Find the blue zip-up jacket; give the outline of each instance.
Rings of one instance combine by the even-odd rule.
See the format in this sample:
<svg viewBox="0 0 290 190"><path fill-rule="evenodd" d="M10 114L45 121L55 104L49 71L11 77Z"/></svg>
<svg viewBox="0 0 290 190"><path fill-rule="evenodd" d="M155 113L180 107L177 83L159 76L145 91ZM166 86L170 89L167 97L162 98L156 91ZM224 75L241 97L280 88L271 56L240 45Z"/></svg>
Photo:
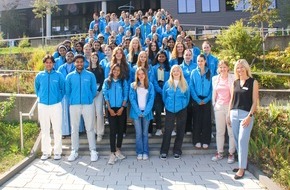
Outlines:
<svg viewBox="0 0 290 190"><path fill-rule="evenodd" d="M55 59L54 69L57 70L58 70L59 67L65 63L65 57L59 56L59 57Z"/></svg>
<svg viewBox="0 0 290 190"><path fill-rule="evenodd" d="M50 73L45 70L38 73L35 79L34 86L36 95L37 95L39 103L41 103L47 105L52 105L61 102L65 92L65 82L64 78L62 74L52 69Z"/></svg>
<svg viewBox="0 0 290 190"><path fill-rule="evenodd" d="M129 88L127 80L118 80L116 81L112 80L111 83L110 87L108 83L108 79L109 78L105 79L102 90L103 90L103 93L105 101L109 101L110 105L111 108L116 107L122 107L123 100L124 101L128 102L126 101L128 100Z"/></svg>
<svg viewBox="0 0 290 190"><path fill-rule="evenodd" d="M66 77L69 73L70 73L75 70L75 66L74 63L71 63L71 67L69 71L68 72L67 66L68 68L68 64L66 63L62 65L58 68L58 72L62 73L65 79Z"/></svg>
<svg viewBox="0 0 290 190"><path fill-rule="evenodd" d="M96 87L97 82L95 77L94 74L89 71L85 69L83 69L80 73L76 70L68 74L66 78L66 94L70 101L70 105L77 105L92 104L97 92L97 85Z"/></svg>
<svg viewBox="0 0 290 190"><path fill-rule="evenodd" d="M158 93L162 95L162 89L159 85L158 82L158 74L157 72L160 66L161 66L158 62L157 64L153 66L152 71L153 69L153 82L154 88L156 93ZM165 84L165 83L169 78L170 75L170 71L165 71L164 69L164 82L163 80L164 84ZM163 65L162 66L163 68Z"/></svg>
<svg viewBox="0 0 290 190"><path fill-rule="evenodd" d="M173 113L176 113L185 108L186 108L189 102L190 94L189 87L185 92L181 92L181 89L177 86L175 91L174 88L169 85L168 81L167 80L163 88L163 92L162 96L165 107L165 109Z"/></svg>
<svg viewBox="0 0 290 190"><path fill-rule="evenodd" d="M197 68L197 63L192 60L191 60L189 64L186 64L184 60L183 62L180 66L183 72L184 77L189 85L190 83L190 76L192 71Z"/></svg>
<svg viewBox="0 0 290 190"><path fill-rule="evenodd" d="M138 102L137 94L137 90L134 89L134 83L131 83L130 87L129 96L130 104L131 102L130 117L133 119L138 119L138 118L142 113L143 117L147 120L149 120L153 119L152 108L153 108L155 93L153 84L150 81L149 83L148 92L146 98L146 106L144 111L143 112L139 109Z"/></svg>
<svg viewBox="0 0 290 190"><path fill-rule="evenodd" d="M199 104L202 102L200 101L204 101L204 103L209 103L207 102L211 101L212 95L212 80L211 82L212 75L209 72L208 74L209 70L206 66L205 69L205 74L201 76L200 69L198 68L194 69L191 74L190 79L190 92L193 99L195 101ZM209 80L205 77L209 74L210 74L209 79ZM204 99L200 99L199 96L205 97Z"/></svg>
<svg viewBox="0 0 290 190"><path fill-rule="evenodd" d="M205 53L207 66L208 67L211 73L211 76L213 76L217 75L218 63L220 61L216 58L218 57L216 57L211 54L206 55Z"/></svg>

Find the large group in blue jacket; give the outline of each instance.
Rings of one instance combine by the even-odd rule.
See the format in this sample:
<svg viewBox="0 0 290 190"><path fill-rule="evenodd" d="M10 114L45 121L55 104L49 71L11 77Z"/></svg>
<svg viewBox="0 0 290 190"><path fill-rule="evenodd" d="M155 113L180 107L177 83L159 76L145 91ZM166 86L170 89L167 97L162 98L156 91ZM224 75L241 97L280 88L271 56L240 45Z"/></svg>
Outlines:
<svg viewBox="0 0 290 190"><path fill-rule="evenodd" d="M148 160L149 153L148 137L154 135L159 136L163 135L163 140L160 152L160 158L164 160L169 156L170 138L176 135L173 150L173 157L178 160L182 154L182 142L185 135L191 135L194 147L207 149L211 141L211 119L212 77L217 75L218 59L211 52L211 45L207 40L203 43L201 49L194 45L192 36L186 34L178 20L173 18L168 12L162 9L153 12L150 8L145 14L140 11L131 14L123 11L119 17L115 13L106 14L102 11L93 13L93 21L90 23L88 33L86 38L66 40L60 44L52 55L47 55L44 59L45 70L40 72L35 78L35 89L40 105L44 105L40 119L47 121L41 123L42 135L42 155L41 159L46 160L54 153L54 159L61 159L61 150L56 146L61 146L61 138L71 137L72 146L68 161L73 161L78 158L79 140L79 132L86 131L88 138L91 155L91 161L96 161L98 157L96 142L101 141L104 134L104 123L108 122L110 134L110 146L111 152L108 164L114 164L117 160L127 158L121 153L122 141L126 134L127 119L131 117L136 133L136 154L138 160ZM59 144L51 148L49 134L50 122L55 130L53 135ZM61 105L61 114L53 119L49 110L56 104ZM165 113L165 125L161 119L161 113ZM60 122L54 122L57 118Z"/></svg>

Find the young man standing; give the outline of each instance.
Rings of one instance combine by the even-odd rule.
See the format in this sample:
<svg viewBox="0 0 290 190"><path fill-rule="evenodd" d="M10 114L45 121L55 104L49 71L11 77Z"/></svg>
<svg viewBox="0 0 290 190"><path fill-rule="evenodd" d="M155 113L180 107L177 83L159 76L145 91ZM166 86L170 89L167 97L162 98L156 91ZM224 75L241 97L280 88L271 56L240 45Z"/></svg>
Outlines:
<svg viewBox="0 0 290 190"><path fill-rule="evenodd" d="M52 148L51 143L50 128L52 124L54 139L54 160L61 160L62 146L62 107L61 102L64 95L65 89L65 82L64 78L61 73L55 71L53 67L55 62L53 57L50 55L46 55L43 59L45 69L36 75L34 86L36 94L38 99L38 116L41 128L41 150L43 154L41 157L41 160L46 160L51 157Z"/></svg>
<svg viewBox="0 0 290 190"><path fill-rule="evenodd" d="M91 155L91 161L98 161L98 154L96 151L96 145L94 129L95 117L94 112L95 114L93 100L97 93L96 79L94 74L84 69L84 57L81 55L75 55L74 60L76 70L67 75L66 82L66 94L70 101L70 114L72 131L71 136L71 141L72 145L71 152L70 156L68 157L68 161L73 161L78 158L79 140L79 125L81 116L83 116L84 121Z"/></svg>

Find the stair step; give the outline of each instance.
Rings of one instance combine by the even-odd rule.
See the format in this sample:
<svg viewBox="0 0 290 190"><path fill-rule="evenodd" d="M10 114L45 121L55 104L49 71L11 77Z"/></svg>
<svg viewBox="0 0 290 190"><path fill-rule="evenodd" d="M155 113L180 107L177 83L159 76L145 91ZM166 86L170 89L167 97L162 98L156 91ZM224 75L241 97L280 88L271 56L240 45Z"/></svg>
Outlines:
<svg viewBox="0 0 290 190"><path fill-rule="evenodd" d="M183 143L182 150L183 154L189 155L190 154L198 154L196 155L203 154L213 154L216 152L215 145L211 144L209 148L207 150L194 148L192 144L190 143ZM123 144L122 147L122 153L127 156L134 156L136 155L135 148L135 144ZM107 156L111 153L110 150L110 146L109 144L107 145L97 146L97 152L98 150L100 156ZM153 156L159 156L160 152L160 149L161 145L157 144L149 144L150 155ZM79 155L88 155L91 153L90 152L87 145L81 145L80 143L79 151ZM63 154L65 155L69 155L70 153L70 146L63 145ZM172 151L173 144L171 144L171 148L170 149L169 154L173 152Z"/></svg>

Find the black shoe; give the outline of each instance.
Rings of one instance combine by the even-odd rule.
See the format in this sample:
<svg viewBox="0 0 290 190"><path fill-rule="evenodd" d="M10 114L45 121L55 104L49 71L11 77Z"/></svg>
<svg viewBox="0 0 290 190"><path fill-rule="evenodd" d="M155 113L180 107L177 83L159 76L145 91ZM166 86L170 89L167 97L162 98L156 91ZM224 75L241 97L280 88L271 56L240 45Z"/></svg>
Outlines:
<svg viewBox="0 0 290 190"><path fill-rule="evenodd" d="M174 154L174 159L178 160L179 159L182 157L178 154Z"/></svg>
<svg viewBox="0 0 290 190"><path fill-rule="evenodd" d="M235 168L231 171L235 172L238 172L239 168Z"/></svg>
<svg viewBox="0 0 290 190"><path fill-rule="evenodd" d="M165 154L161 154L160 157L161 160L166 160L167 159L167 155Z"/></svg>
<svg viewBox="0 0 290 190"><path fill-rule="evenodd" d="M245 172L245 170L241 176L240 176L236 174L235 173L234 179L239 180L237 179L242 179L244 176Z"/></svg>

